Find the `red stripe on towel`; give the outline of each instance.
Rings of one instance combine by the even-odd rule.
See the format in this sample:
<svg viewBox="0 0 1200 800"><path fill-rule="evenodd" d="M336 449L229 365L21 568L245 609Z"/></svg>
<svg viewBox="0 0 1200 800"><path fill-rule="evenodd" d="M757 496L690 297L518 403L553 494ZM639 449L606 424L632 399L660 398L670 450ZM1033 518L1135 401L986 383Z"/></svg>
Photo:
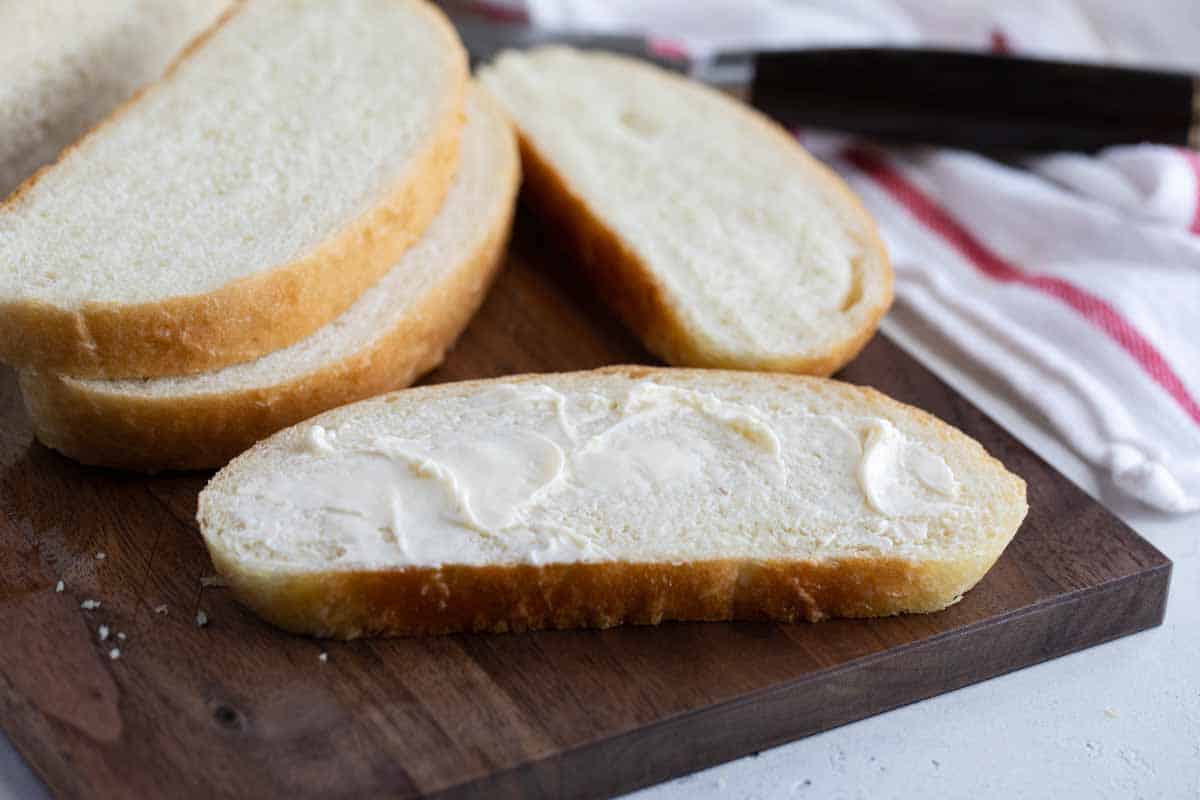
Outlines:
<svg viewBox="0 0 1200 800"><path fill-rule="evenodd" d="M990 34L990 49L992 53L999 54L1012 54L1013 48L1004 30L999 28L994 28Z"/></svg>
<svg viewBox="0 0 1200 800"><path fill-rule="evenodd" d="M981 272L998 281L1020 284L1054 297L1075 310L1099 328L1126 351L1183 409L1200 426L1200 406L1158 350L1107 301L1063 279L1029 273L990 250L935 201L878 155L860 147L847 147L841 155L876 183L927 227L938 234ZM1195 165L1200 171L1200 157Z"/></svg>
<svg viewBox="0 0 1200 800"><path fill-rule="evenodd" d="M486 0L478 0L469 4L469 10L491 21L499 23L529 23L530 19L526 11L521 7L500 2L490 2Z"/></svg>
<svg viewBox="0 0 1200 800"><path fill-rule="evenodd" d="M689 56L688 51L685 45L678 41L666 38L652 37L649 41L649 48L652 54L661 58L680 61L687 60Z"/></svg>

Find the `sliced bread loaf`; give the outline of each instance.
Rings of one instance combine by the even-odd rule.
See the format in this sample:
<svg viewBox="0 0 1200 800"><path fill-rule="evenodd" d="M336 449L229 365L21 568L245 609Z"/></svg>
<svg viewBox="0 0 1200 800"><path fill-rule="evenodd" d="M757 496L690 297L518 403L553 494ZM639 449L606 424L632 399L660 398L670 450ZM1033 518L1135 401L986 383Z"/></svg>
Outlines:
<svg viewBox="0 0 1200 800"><path fill-rule="evenodd" d="M409 389L336 409L266 439L222 469L200 495L198 518L212 560L240 600L268 621L291 631L334 637L598 626L668 620L770 619L787 621L934 611L948 606L979 581L1011 540L1026 512L1025 485L964 434L926 414L867 389L824 379L775 374L622 367L587 372L528 376Z"/></svg>
<svg viewBox="0 0 1200 800"><path fill-rule="evenodd" d="M772 370L829 375L865 346L892 300L892 273L872 219L842 181L806 153L791 136L763 116L726 95L644 63L612 55L548 48L504 54L479 77L510 112L519 130L528 191L537 210L563 233L599 292L654 353L675 365Z"/></svg>
<svg viewBox="0 0 1200 800"><path fill-rule="evenodd" d="M218 467L266 435L330 408L407 385L437 364L478 307L502 260L519 180L519 161L513 132L494 102L477 88L468 97L468 123L462 139L459 171L438 216L379 284L367 290L349 310L302 341L256 360L197 375L143 380L81 379L24 371L20 384L39 440L84 463L147 470Z"/></svg>
<svg viewBox="0 0 1200 800"><path fill-rule="evenodd" d="M388 270L431 220L452 182L462 121L467 59L443 14L421 0L363 0L355 2L256 0L240 5L191 46L161 81L148 88L22 187L0 210L0 359L19 366L87 377L140 377L193 373L251 359L294 342L337 316Z"/></svg>
<svg viewBox="0 0 1200 800"><path fill-rule="evenodd" d="M48 162L137 89L160 76L174 56L191 39L214 22L233 0L193 0L184 4L173 0L40 0L36 3L14 2L0 3L0 144L0 200L5 197L40 166Z"/></svg>

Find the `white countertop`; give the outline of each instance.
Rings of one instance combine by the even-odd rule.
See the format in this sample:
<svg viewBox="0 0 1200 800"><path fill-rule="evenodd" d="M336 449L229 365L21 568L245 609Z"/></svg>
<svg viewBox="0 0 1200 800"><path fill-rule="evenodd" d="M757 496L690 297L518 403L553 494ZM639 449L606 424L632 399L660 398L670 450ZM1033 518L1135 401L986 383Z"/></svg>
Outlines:
<svg viewBox="0 0 1200 800"><path fill-rule="evenodd" d="M1175 562L1166 620L1162 627L1030 668L650 788L634 795L640 800L700 800L704 798L990 798L1162 798L1200 800L1200 515L1166 516L1121 501L1102 485L1097 475L1023 413L997 395L983 377L946 362L935 341L921 340L900 307L889 316L884 328L897 341L1053 465L1109 507ZM0 800L45 798L45 789L0 734Z"/></svg>

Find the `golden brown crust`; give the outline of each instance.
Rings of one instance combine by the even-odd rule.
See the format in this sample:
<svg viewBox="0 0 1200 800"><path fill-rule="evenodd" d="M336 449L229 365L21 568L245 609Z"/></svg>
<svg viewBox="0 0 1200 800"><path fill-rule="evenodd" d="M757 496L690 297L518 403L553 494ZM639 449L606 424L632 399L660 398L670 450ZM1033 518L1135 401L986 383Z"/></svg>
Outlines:
<svg viewBox="0 0 1200 800"><path fill-rule="evenodd" d="M253 359L299 341L347 309L360 294L380 279L418 237L436 214L452 182L457 163L459 137L465 120L466 58L448 21L441 13L423 3L458 49L458 89L439 121L437 131L401 181L377 206L301 259L233 282L215 291L142 304L88 303L75 310L34 301L0 302L0 360L16 366L81 377L104 378L169 376L198 373ZM40 178L101 129L129 111L144 93L170 79L187 55L197 49L242 8L234 6L187 47L159 81L136 94L62 154L57 161L34 174L0 207L0 213L16 203Z"/></svg>
<svg viewBox="0 0 1200 800"><path fill-rule="evenodd" d="M364 636L440 634L459 632L517 632L542 629L605 628L623 624L656 624L668 620L716 621L731 620L817 621L833 617L870 617L941 610L955 602L989 570L999 553L973 560L936 562L867 557L825 561L777 561L721 560L675 564L623 562L495 566L449 566L386 571L321 573L267 577L250 573L213 550L214 563L241 603L272 624L294 633L348 639Z"/></svg>
<svg viewBox="0 0 1200 800"><path fill-rule="evenodd" d="M503 213L497 216L479 247L442 282L431 290L397 325L350 358L283 383L241 391L190 397L135 396L93 391L77 381L39 373L21 372L21 388L39 441L83 463L145 471L217 468L258 440L327 409L403 387L436 366L475 313L504 260L519 177L515 152L510 160Z"/></svg>
<svg viewBox="0 0 1200 800"><path fill-rule="evenodd" d="M744 115L755 126L797 151L813 173L852 207L862 223L864 251L870 253L877 267L871 278L878 290L875 302L860 301L852 310L859 318L853 334L820 351L806 352L787 357L751 359L710 349L689 330L662 284L656 278L652 269L591 208L524 133L519 134L527 193L540 216L546 220L579 260L582 269L597 292L654 353L672 365L727 369L773 371L828 376L853 359L871 339L893 300L893 275L888 256L874 222L857 197L836 174L806 153L782 128L758 113L733 103L731 111ZM681 80L667 74L664 80Z"/></svg>

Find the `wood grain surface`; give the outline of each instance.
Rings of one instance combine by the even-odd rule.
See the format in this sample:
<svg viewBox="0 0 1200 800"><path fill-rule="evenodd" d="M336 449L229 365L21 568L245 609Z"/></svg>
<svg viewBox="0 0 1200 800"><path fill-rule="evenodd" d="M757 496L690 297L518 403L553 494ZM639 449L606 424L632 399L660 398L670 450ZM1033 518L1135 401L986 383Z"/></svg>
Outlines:
<svg viewBox="0 0 1200 800"><path fill-rule="evenodd" d="M925 408L975 437L1029 484L1030 517L997 566L960 604L935 615L814 624L676 623L649 628L333 643L282 634L257 621L220 588L201 585L212 569L194 522L196 496L207 474L139 476L79 466L34 443L11 372L0 373L0 723L49 788L65 796L339 797L343 796L590 797L625 791L790 740L1156 625L1162 620L1170 567L1167 559L883 337L840 375ZM429 382L654 360L573 281L570 262L523 224L515 255L457 348ZM98 610L81 609L84 599L100 600ZM98 640L101 623L113 631L108 641ZM202 628L194 622L199 609L211 620Z"/></svg>

